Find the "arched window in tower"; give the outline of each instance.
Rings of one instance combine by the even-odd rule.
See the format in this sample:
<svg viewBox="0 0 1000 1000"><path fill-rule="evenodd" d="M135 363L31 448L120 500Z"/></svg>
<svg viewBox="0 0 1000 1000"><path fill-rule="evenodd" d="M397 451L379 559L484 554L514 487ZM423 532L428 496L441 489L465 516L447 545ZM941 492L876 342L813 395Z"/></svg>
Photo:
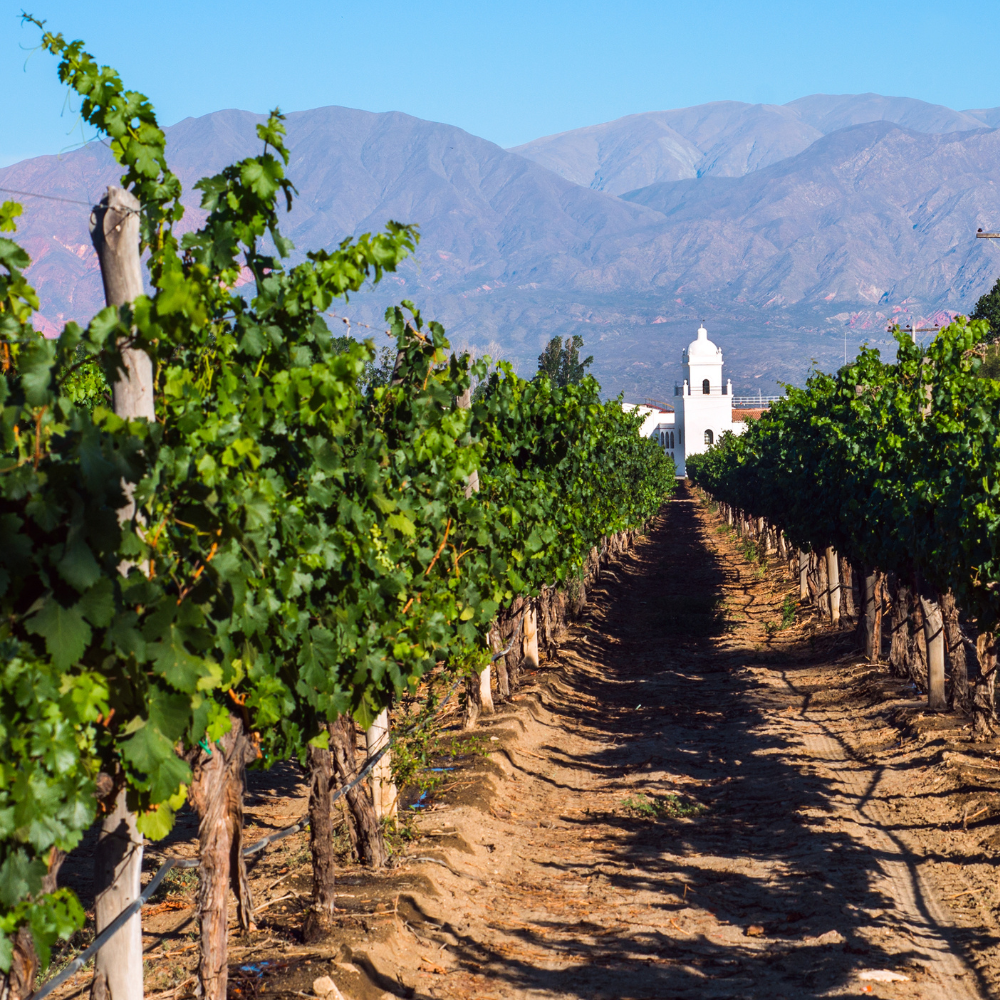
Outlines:
<svg viewBox="0 0 1000 1000"><path fill-rule="evenodd" d="M674 448L674 432L670 431L670 449Z"/></svg>
<svg viewBox="0 0 1000 1000"><path fill-rule="evenodd" d="M704 379L702 383L702 390L703 394L710 394L710 383L709 379Z"/></svg>
<svg viewBox="0 0 1000 1000"><path fill-rule="evenodd" d="M704 443L708 445L712 445L714 441L714 437L712 429L707 429L704 434Z"/></svg>

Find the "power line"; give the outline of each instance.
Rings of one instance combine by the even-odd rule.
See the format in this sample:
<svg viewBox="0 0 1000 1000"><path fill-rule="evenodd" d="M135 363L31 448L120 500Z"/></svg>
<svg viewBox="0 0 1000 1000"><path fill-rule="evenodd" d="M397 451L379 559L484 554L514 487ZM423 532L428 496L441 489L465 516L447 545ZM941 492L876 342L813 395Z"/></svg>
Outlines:
<svg viewBox="0 0 1000 1000"><path fill-rule="evenodd" d="M0 191L22 196L40 198L54 201L80 205L90 208L94 207L93 203L61 197L13 189L9 189L5 187L0 187Z"/></svg>

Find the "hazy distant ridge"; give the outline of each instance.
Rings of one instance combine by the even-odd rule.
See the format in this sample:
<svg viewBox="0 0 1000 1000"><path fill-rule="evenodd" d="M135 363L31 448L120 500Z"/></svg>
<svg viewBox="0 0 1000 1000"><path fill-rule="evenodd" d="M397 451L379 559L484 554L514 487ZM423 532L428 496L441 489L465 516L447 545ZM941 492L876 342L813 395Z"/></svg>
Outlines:
<svg viewBox="0 0 1000 1000"><path fill-rule="evenodd" d="M883 337L888 319L930 318L969 308L1000 272L1000 249L973 239L976 226L1000 227L999 109L960 112L904 98L811 96L780 107L723 102L692 108L644 114L536 140L511 152L456 128L397 113L377 114L333 106L289 115L290 174L300 194L283 228L302 251L336 245L344 236L381 228L388 218L422 225L419 258L337 311L351 317L355 333L379 335L384 305L409 296L448 327L455 341L515 357L527 371L549 336L581 333L596 358L594 370L609 391L663 397L678 373L679 353L702 317L725 346L731 377L742 392L802 378L812 357L833 365L848 342ZM67 318L86 320L103 302L84 206L27 198L18 236L36 261L28 273L43 297L43 324L55 331ZM222 111L169 128L168 157L189 192L187 227L201 223L193 181L258 149L253 127L262 117L242 111ZM40 157L0 170L0 185L91 202L120 174L104 146L94 144L62 157Z"/></svg>
<svg viewBox="0 0 1000 1000"><path fill-rule="evenodd" d="M838 129L876 121L887 121L917 132L936 133L963 131L1000 124L1000 109L962 112L908 98L889 98L874 94L837 96L816 94L782 105L715 102L697 107L632 115L618 120L537 139L512 150L581 185L618 195L659 182L710 176L741 176L804 151L815 141Z"/></svg>

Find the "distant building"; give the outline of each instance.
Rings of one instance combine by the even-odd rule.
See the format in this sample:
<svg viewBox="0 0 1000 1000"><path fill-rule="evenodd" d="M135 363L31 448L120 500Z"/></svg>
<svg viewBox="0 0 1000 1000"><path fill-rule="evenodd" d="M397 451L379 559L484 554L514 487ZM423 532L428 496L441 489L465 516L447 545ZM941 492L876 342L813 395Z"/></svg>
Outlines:
<svg viewBox="0 0 1000 1000"><path fill-rule="evenodd" d="M648 405L626 404L627 409L642 412L644 420L640 430L641 435L657 441L667 454L674 458L678 475L686 475L686 460L688 456L701 453L718 440L726 430L740 435L746 427L745 420L759 417L765 407L749 409L735 407L731 380L722 381L723 356L721 349L708 339L707 331L702 325L697 332L697 337L682 354L684 380L674 386L674 404L649 399Z"/></svg>

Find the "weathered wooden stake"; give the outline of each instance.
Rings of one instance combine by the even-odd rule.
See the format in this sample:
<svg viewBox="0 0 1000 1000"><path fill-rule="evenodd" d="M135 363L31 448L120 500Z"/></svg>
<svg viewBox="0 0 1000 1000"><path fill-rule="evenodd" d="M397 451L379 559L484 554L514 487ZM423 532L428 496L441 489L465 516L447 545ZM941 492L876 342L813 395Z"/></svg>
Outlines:
<svg viewBox="0 0 1000 1000"><path fill-rule="evenodd" d="M491 668L488 664L484 671L479 675L478 680L470 679L467 685L467 700L464 724L467 729L473 727L480 714L494 714L494 707L491 694ZM466 498L470 498L474 492L478 492L480 487L478 471L474 470L469 476L465 491ZM471 388L466 390L457 400L457 406L461 409L471 409Z"/></svg>
<svg viewBox="0 0 1000 1000"><path fill-rule="evenodd" d="M809 596L808 580L809 564L809 554L805 551L800 549L798 554L799 556L799 579L800 601L804 602L808 600Z"/></svg>
<svg viewBox="0 0 1000 1000"><path fill-rule="evenodd" d="M134 195L120 188L109 187L101 203L93 208L89 230L99 261L108 306L126 305L144 292L140 258L140 204ZM126 809L124 789L119 795L112 813L105 819L97 845L95 861L99 891L95 913L96 933L100 934L139 894L142 862L142 838L136 830L135 816ZM95 1000L143 1000L143 975L141 917L138 912L96 955L92 994ZM124 347L121 354L125 369L113 385L114 413L127 419L143 418L155 420L152 363L146 352ZM125 484L128 503L118 514L121 522L132 518L135 508L132 496L135 484Z"/></svg>
<svg viewBox="0 0 1000 1000"><path fill-rule="evenodd" d="M538 636L537 625L537 615L535 605L532 600L524 617L524 631L522 645L526 669L537 669L539 665Z"/></svg>
<svg viewBox="0 0 1000 1000"><path fill-rule="evenodd" d="M120 306L131 302L144 292L139 249L139 220L140 204L133 194L123 189L110 186L100 204L93 209L90 222L91 238L99 259L107 305ZM152 361L144 351L125 346L121 351L125 369L113 386L114 408L116 415L132 419L142 417L155 420Z"/></svg>
<svg viewBox="0 0 1000 1000"><path fill-rule="evenodd" d="M386 818L396 819L398 792L392 777L391 766L391 751L387 750L376 764L370 774L373 802L377 818L381 821ZM389 730L388 709L383 709L374 722L366 731L366 748L369 756L373 755L389 743Z"/></svg>
<svg viewBox="0 0 1000 1000"><path fill-rule="evenodd" d="M95 859L95 922L98 932L109 924L141 894L140 879L144 839L137 829L135 814L127 808L125 787L119 790L112 810L103 818ZM91 994L94 1000L143 1000L143 980L141 917L137 914L97 952Z"/></svg>
<svg viewBox="0 0 1000 1000"><path fill-rule="evenodd" d="M928 710L933 711L944 711L948 708L945 692L945 637L943 616L940 603L922 592L919 597L923 614L924 635L927 649L928 671Z"/></svg>
<svg viewBox="0 0 1000 1000"><path fill-rule="evenodd" d="M482 715L491 715L495 713L495 709L492 697L491 688L492 669L489 663L479 675L480 707Z"/></svg>
<svg viewBox="0 0 1000 1000"><path fill-rule="evenodd" d="M837 553L832 547L827 547L826 552L827 576L831 623L835 626L839 626L840 620L841 596L839 561Z"/></svg>

